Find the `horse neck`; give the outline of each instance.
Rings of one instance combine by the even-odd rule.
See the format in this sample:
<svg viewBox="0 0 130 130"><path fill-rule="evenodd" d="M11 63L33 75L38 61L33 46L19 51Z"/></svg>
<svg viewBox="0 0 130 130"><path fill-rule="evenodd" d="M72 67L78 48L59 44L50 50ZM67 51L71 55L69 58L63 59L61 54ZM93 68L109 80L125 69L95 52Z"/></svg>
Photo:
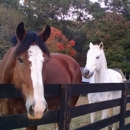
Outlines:
<svg viewBox="0 0 130 130"><path fill-rule="evenodd" d="M95 71L94 73L95 79L94 77L95 81L95 82L100 83L104 82L104 78L106 77L107 73L107 63L106 58L103 50L102 52L102 61L100 69Z"/></svg>

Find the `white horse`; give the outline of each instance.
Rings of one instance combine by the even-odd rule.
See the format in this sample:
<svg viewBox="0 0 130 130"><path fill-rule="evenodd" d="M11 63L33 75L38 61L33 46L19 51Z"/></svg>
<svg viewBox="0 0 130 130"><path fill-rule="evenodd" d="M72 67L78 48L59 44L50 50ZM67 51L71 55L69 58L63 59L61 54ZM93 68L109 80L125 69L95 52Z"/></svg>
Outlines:
<svg viewBox="0 0 130 130"><path fill-rule="evenodd" d="M103 48L103 44L102 42L98 45L93 45L91 42L89 46L91 48L88 50L87 57L86 65L83 71L83 76L87 78L90 78L91 76L91 80L90 83L119 83L123 82L122 76L117 72L111 69L109 69L107 68L107 64ZM113 91L109 92L104 92L92 93L88 94L88 97L89 103L93 103L103 101L109 100L116 99L121 97L121 91ZM108 117L108 109L104 109L102 113L102 119L104 119ZM95 113L91 113L91 122L92 124L95 120ZM119 107L115 107L114 110L113 114L117 114L119 109ZM113 126L112 130L115 130L116 128L116 124L113 124ZM105 130L108 130L108 127L105 127Z"/></svg>

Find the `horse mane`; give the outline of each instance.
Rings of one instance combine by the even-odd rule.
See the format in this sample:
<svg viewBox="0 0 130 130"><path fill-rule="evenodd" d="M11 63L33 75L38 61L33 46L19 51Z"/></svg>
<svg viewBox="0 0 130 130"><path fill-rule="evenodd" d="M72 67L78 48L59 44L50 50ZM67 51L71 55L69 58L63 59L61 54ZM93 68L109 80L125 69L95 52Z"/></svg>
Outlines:
<svg viewBox="0 0 130 130"><path fill-rule="evenodd" d="M16 46L18 42L18 40L15 34L14 36L12 36L10 40L12 45L12 46Z"/></svg>
<svg viewBox="0 0 130 130"><path fill-rule="evenodd" d="M37 45L41 48L40 49L50 57L50 53L46 45L45 46L45 42L43 42L43 40L39 37L37 33L33 31L31 32L32 31L28 31L25 37L18 45L15 51L14 55L17 56L18 56L22 53L28 50L31 44L32 45L35 41L36 45ZM16 46L18 42L17 36L15 35L16 36L12 36L11 41L11 43L14 45L12 46Z"/></svg>

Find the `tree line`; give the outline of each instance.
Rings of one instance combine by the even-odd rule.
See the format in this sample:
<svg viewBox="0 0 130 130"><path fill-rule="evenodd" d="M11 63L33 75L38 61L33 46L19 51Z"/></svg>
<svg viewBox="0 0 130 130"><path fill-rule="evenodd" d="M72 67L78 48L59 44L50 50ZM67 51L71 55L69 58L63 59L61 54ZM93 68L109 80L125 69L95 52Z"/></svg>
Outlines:
<svg viewBox="0 0 130 130"><path fill-rule="evenodd" d="M130 73L130 0L102 0L105 6L101 6L100 1L94 3L89 0L43 0L24 0L21 5L20 0L1 0L0 3L0 60L11 45L10 40L11 36L15 34L15 30L16 26L20 21L24 21L29 30L34 30L38 31L42 29L47 25L50 25L52 30L52 34L51 38L46 42L51 52L59 52L67 54L72 56L79 62L80 66L84 66L86 61L86 53L88 49L89 42L93 42L94 44L98 44L102 41L104 43L104 47L109 68L122 68L123 72Z"/></svg>

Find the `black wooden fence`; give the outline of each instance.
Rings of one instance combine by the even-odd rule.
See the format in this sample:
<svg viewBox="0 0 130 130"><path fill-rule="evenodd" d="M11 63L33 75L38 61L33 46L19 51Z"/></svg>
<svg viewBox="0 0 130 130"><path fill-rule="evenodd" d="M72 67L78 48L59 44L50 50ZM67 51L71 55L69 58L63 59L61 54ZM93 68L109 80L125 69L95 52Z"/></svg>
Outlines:
<svg viewBox="0 0 130 130"><path fill-rule="evenodd" d="M9 130L17 128L40 125L52 123L59 122L59 130L69 130L69 122L71 118L73 118L93 112L117 106L120 106L120 112L119 114L97 122L78 128L74 129L77 130L98 130L119 121L119 129L122 130L130 130L130 124L125 124L125 118L129 117L130 115L130 110L126 111L126 103L130 103L130 99L129 95L127 98L127 93L130 88L130 84L129 83L125 84L121 83L111 83L107 84L62 84L64 85L56 84L51 84L45 85L45 95L48 96L56 96L56 95L60 97L60 109L55 111L49 111L44 115L42 119L38 120L30 120L28 119L26 114L0 116L0 130ZM87 93L98 92L112 91L116 91L117 90L121 90L122 92L122 97L119 99L112 100L110 101L106 101L98 103L89 104L78 106L71 108L69 105L69 100L72 95L87 94ZM17 98L22 97L21 93L13 87L15 86L11 84L1 84L0 87L0 98ZM54 88L53 90L51 89Z"/></svg>

